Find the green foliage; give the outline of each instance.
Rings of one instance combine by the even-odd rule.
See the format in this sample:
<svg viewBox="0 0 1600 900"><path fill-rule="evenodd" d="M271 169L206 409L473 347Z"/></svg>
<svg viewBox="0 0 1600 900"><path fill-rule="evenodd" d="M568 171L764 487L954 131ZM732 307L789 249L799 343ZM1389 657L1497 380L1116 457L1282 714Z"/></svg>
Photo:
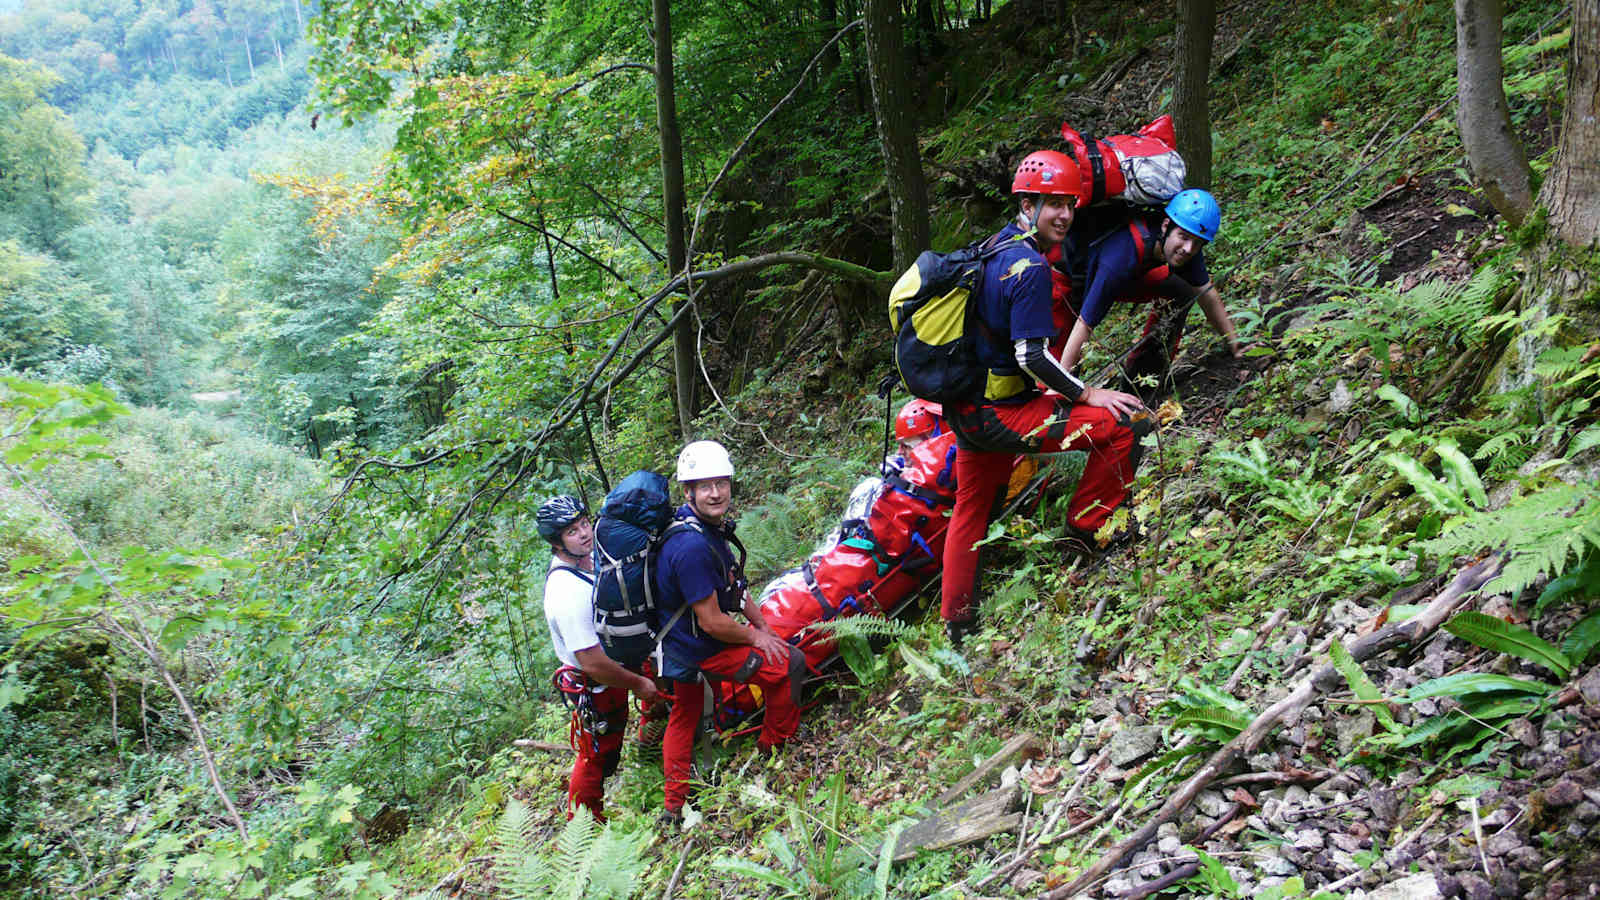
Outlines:
<svg viewBox="0 0 1600 900"><path fill-rule="evenodd" d="M1498 268L1492 265L1479 268L1468 282L1454 284L1444 279L1428 280L1403 293L1397 285L1377 285L1375 268L1347 271L1329 271L1319 286L1333 292L1329 299L1312 307L1309 314L1321 317L1317 331L1324 339L1318 352L1321 359L1352 346L1367 346L1387 377L1396 377L1391 348L1398 350L1409 363L1412 348L1425 339L1481 341L1480 323L1490 312L1504 280Z"/></svg>
<svg viewBox="0 0 1600 900"><path fill-rule="evenodd" d="M1573 664L1563 653L1528 629L1508 624L1502 620L1471 610L1457 614L1443 626L1446 631L1481 647L1525 659L1550 670L1563 680L1569 675Z"/></svg>
<svg viewBox="0 0 1600 900"><path fill-rule="evenodd" d="M89 183L84 172L85 145L63 111L44 100L47 93L59 80L55 74L38 66L0 53L0 171L6 175L0 179L0 239L22 234L39 249L55 248L64 233L82 218Z"/></svg>
<svg viewBox="0 0 1600 900"><path fill-rule="evenodd" d="M1226 449L1214 450L1211 458L1219 467L1219 472L1226 481L1253 489L1261 506L1274 510L1289 521L1308 523L1341 503L1328 483L1315 477L1315 460L1302 466L1297 460L1288 460L1287 469L1300 468L1300 473L1291 478L1268 455L1265 447L1259 438L1252 438L1245 446L1246 454Z"/></svg>
<svg viewBox="0 0 1600 900"><path fill-rule="evenodd" d="M1431 680L1412 687L1401 701L1408 703L1445 697L1454 702L1401 737L1395 744L1398 749L1432 744L1440 762L1471 750L1500 732L1496 723L1531 715L1543 706L1553 688L1539 682L1485 673L1463 673Z"/></svg>
<svg viewBox="0 0 1600 900"><path fill-rule="evenodd" d="M1365 701L1378 720L1388 732L1396 732L1399 728L1385 702L1382 694L1367 676L1361 667L1351 656L1342 641L1335 640L1330 648L1331 657L1334 665L1349 685L1358 700Z"/></svg>
<svg viewBox="0 0 1600 900"><path fill-rule="evenodd" d="M1600 608L1591 612L1576 623L1563 641L1561 648L1561 653L1578 666L1588 661L1596 646L1600 646Z"/></svg>
<svg viewBox="0 0 1600 900"><path fill-rule="evenodd" d="M1488 505L1488 501L1484 487L1473 465L1452 442L1437 444L1434 449L1443 463L1446 477L1442 480L1435 477L1416 459L1403 453L1392 452L1383 455L1381 460L1399 472L1426 501L1439 513L1447 515L1463 515Z"/></svg>
<svg viewBox="0 0 1600 900"><path fill-rule="evenodd" d="M102 428L104 459L61 462L42 473L37 482L74 523L79 533L96 545L113 548L128 544L175 546L210 544L226 550L241 548L294 523L297 516L311 516L323 478L303 456L227 423L199 413L176 415L158 410L138 409Z"/></svg>
<svg viewBox="0 0 1600 900"><path fill-rule="evenodd" d="M1421 543L1428 553L1445 556L1504 547L1509 556L1504 568L1488 589L1516 594L1544 575L1559 576L1600 542L1600 490L1593 486L1557 484L1535 492L1499 510L1481 512L1466 517L1438 537Z"/></svg>
<svg viewBox="0 0 1600 900"><path fill-rule="evenodd" d="M544 855L539 853L529 810L519 799L509 799L496 827L494 868L500 885L508 897L527 900L561 897L573 900L624 900L638 891L638 877L644 866L644 838L618 829L610 823L598 827L587 808L579 807Z"/></svg>

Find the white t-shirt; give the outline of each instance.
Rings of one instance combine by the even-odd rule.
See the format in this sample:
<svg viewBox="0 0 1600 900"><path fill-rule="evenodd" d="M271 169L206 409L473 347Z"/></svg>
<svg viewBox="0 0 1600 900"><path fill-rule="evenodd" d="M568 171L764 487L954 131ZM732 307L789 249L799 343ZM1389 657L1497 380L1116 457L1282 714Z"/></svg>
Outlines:
<svg viewBox="0 0 1600 900"><path fill-rule="evenodd" d="M557 558L553 556L544 591L545 615L556 654L564 664L582 668L574 652L598 646L600 642L595 627L592 592L591 573L576 574Z"/></svg>

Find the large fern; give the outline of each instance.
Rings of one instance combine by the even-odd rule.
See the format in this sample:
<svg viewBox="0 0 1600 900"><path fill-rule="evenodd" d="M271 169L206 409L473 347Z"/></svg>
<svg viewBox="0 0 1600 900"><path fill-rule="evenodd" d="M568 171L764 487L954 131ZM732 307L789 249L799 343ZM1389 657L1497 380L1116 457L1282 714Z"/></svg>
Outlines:
<svg viewBox="0 0 1600 900"><path fill-rule="evenodd" d="M634 894L643 865L644 842L636 836L614 830L609 824L600 829L587 808L580 807L558 836L548 854L537 853L530 814L525 804L513 798L508 802L495 830L494 870L503 894L516 900L528 900L558 897L570 900L622 900Z"/></svg>
<svg viewBox="0 0 1600 900"><path fill-rule="evenodd" d="M1600 547L1600 488L1562 484L1543 489L1504 509L1466 516L1447 532L1422 544L1427 553L1444 556L1503 549L1509 557L1499 577L1487 589L1516 595L1543 576L1559 576L1591 547Z"/></svg>

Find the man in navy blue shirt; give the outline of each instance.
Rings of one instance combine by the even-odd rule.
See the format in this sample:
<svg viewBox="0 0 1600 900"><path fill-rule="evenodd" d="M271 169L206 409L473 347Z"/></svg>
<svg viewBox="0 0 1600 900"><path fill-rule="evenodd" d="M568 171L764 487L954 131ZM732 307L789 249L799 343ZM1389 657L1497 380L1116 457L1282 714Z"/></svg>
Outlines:
<svg viewBox="0 0 1600 900"><path fill-rule="evenodd" d="M1052 316L1052 277L1042 252L1065 239L1080 197L1079 172L1072 159L1056 151L1037 151L1022 160L1011 188L1019 203L1018 218L991 239L1008 245L989 259L974 299L979 320L979 356L990 371L982 399L943 407L960 445L956 461L957 497L945 544L941 612L953 641L958 641L975 627L979 550L974 545L985 536L989 519L1004 493L1014 454L1088 450L1089 458L1069 507L1070 524L1088 541L1124 499L1132 479L1137 438L1130 418L1142 409L1139 398L1123 392L1086 386L1064 369L1048 350L1058 330Z"/></svg>
<svg viewBox="0 0 1600 900"><path fill-rule="evenodd" d="M1198 302L1213 328L1228 341L1230 351L1237 358L1243 351L1232 322L1210 278L1204 260L1204 247L1218 235L1221 210L1212 195L1200 189L1188 189L1171 198L1158 225L1137 217L1094 241L1078 254L1086 258L1082 295L1076 304L1077 317L1062 353L1062 365L1071 370L1081 358L1082 348L1115 302L1156 303L1146 322L1144 336L1127 362L1131 374L1160 374L1177 351L1189 303ZM1161 334L1155 334L1164 317L1172 319Z"/></svg>
<svg viewBox="0 0 1600 900"><path fill-rule="evenodd" d="M686 500L676 518L690 527L673 528L660 546L655 573L657 613L663 623L672 622L662 639L663 675L671 681L674 700L663 743L665 818L680 822L692 763L694 739L705 702L700 678L734 681L759 687L765 704L764 724L758 745L763 751L783 745L795 732L799 718L799 695L805 675L805 658L774 632L749 594L743 572L743 549L735 558L732 521L728 517L731 502L733 467L725 448L713 441L695 441L684 447L678 458L677 479L684 487Z"/></svg>

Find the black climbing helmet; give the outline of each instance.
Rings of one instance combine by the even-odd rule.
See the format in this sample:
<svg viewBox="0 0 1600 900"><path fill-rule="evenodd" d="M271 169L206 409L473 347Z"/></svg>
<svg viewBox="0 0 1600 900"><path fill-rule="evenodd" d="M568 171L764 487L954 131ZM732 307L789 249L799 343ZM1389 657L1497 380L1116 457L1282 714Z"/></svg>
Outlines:
<svg viewBox="0 0 1600 900"><path fill-rule="evenodd" d="M537 530L542 538L553 545L559 546L561 533L571 524L588 515L588 511L582 500L572 495L557 495L544 502L537 511L536 518Z"/></svg>

